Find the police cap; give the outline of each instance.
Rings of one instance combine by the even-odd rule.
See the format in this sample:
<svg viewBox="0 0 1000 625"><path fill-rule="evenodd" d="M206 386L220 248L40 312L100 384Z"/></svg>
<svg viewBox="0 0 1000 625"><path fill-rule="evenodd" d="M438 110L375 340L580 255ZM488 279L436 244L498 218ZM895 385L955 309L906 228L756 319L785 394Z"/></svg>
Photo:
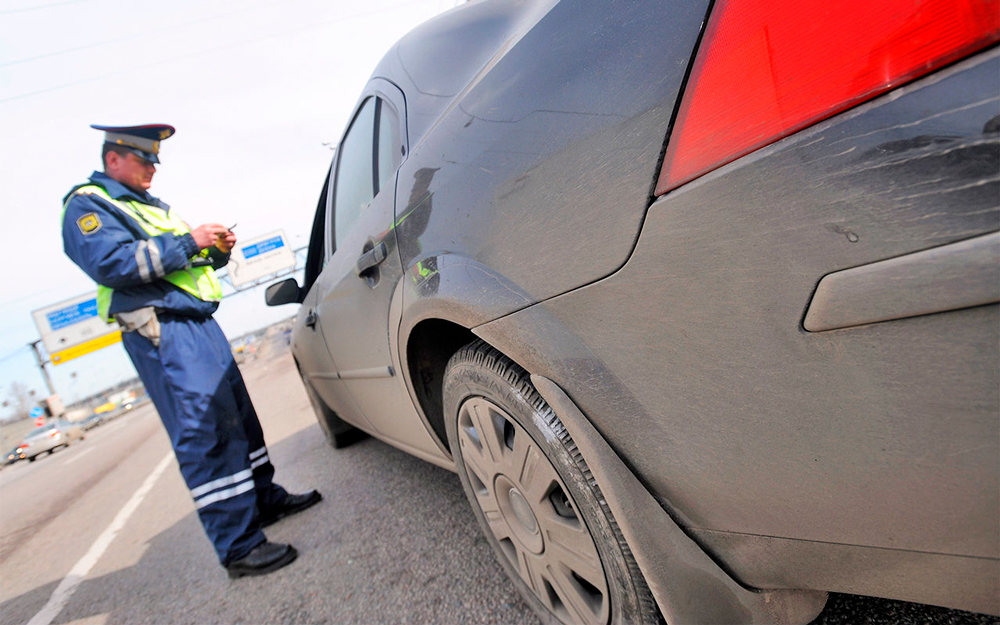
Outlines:
<svg viewBox="0 0 1000 625"><path fill-rule="evenodd" d="M105 142L123 147L134 153L138 156L153 163L159 163L158 154L161 141L167 139L175 133L175 128L169 125L161 124L147 124L135 126L118 127L95 125L90 127L105 132Z"/></svg>

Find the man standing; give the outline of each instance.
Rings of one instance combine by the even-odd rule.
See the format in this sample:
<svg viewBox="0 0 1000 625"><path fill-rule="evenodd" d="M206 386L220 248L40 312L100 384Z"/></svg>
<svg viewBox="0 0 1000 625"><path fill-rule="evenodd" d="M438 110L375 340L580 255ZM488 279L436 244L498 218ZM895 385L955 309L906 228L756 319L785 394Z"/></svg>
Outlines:
<svg viewBox="0 0 1000 625"><path fill-rule="evenodd" d="M92 126L106 134L102 154L105 172L94 172L87 183L73 188L64 200L62 227L65 253L98 284L98 312L107 322L116 321L122 327L122 342L160 415L205 530L230 578L264 574L290 564L298 554L292 546L267 542L261 528L321 501L317 490L294 496L272 482L274 469L269 460L260 424L226 338L212 317L223 295L213 269L225 266L237 237L229 228L213 222L191 229L167 204L148 194L161 142L176 132L168 125L114 127Z"/></svg>

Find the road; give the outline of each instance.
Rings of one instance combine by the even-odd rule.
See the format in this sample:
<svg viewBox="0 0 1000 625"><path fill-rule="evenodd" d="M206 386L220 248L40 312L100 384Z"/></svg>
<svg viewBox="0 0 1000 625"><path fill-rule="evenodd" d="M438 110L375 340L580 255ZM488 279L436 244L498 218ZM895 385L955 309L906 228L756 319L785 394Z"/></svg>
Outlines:
<svg viewBox="0 0 1000 625"><path fill-rule="evenodd" d="M269 539L295 544L301 555L289 568L265 577L229 581L204 535L156 414L150 405L88 432L86 440L32 463L20 462L0 473L0 623L27 623L40 612L71 569L79 562L165 457L169 464L52 622L81 624L142 623L534 623L534 619L508 583L478 529L456 476L370 438L341 451L330 449L317 425L287 351L274 359L252 362L243 370L261 419L278 482L295 492L318 487L325 499L312 509L268 528Z"/></svg>
<svg viewBox="0 0 1000 625"><path fill-rule="evenodd" d="M415 623L537 623L502 573L477 526L456 476L372 439L335 452L323 440L287 350L270 357L246 364L243 372L260 415L279 482L294 492L316 487L325 495L320 505L269 528L269 539L295 544L301 555L294 564L269 576L231 581L219 566L201 528L155 412L149 404L87 433L87 440L32 463L21 462L0 472L0 624L104 624ZM901 603L835 596L817 624L876 623L992 623L994 619Z"/></svg>

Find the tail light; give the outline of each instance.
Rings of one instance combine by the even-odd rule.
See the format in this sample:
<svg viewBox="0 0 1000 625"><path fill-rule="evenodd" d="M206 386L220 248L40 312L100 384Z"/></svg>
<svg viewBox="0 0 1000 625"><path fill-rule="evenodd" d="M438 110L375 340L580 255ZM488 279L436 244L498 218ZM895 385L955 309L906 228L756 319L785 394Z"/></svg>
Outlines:
<svg viewBox="0 0 1000 625"><path fill-rule="evenodd" d="M1000 41L1000 0L840 0L836 2L802 2L798 0L717 0L680 106L656 189L657 196L750 152Z"/></svg>

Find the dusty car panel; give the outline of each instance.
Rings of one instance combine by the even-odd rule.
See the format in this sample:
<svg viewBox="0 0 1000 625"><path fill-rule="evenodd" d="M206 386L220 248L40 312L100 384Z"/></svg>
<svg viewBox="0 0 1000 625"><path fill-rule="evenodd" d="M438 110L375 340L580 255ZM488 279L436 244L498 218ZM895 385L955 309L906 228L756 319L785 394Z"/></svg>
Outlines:
<svg viewBox="0 0 1000 625"><path fill-rule="evenodd" d="M435 91L455 96L436 118L431 132L421 133L422 123L411 123L412 153L400 168L396 215L410 215L399 231L401 261L406 268L441 253L458 254L489 268L535 302L604 276L621 266L631 251L652 190L651 185L670 119L708 3L673 2L669 3L622 3L611 13L601 4L559 3L539 18L526 2L517 10L518 24L480 74L467 84ZM435 40L429 47L420 27L402 40L387 58L406 71L391 74L407 95L410 111L419 107L430 76L445 74L436 64L447 64L455 49L479 50L480 12L498 10L486 2L431 23ZM587 248L585 261L580 263L578 242L595 237L602 242ZM538 64L538 50L547 50L552 60ZM390 71L393 65L385 62L375 73ZM511 247L532 252L510 254ZM420 171L434 170L429 180Z"/></svg>
<svg viewBox="0 0 1000 625"><path fill-rule="evenodd" d="M704 534L722 560L749 535L788 540L761 565L770 575L758 574L744 552L739 568L758 586L810 587L811 569L823 568L827 589L860 592L862 563L882 560L891 571L903 560L913 574L893 586L877 573L871 577L880 594L914 599L910 581L929 589L970 565L941 555L1000 558L1000 535L997 531L1000 386L996 349L1000 339L996 304L827 332L807 332L800 324L817 284L827 274L990 232L998 226L997 135L983 129L998 113L1000 62L993 52L742 160L653 203L633 256L620 272L603 281L474 330L476 334L524 359L526 369L563 381L567 392L653 491L696 536ZM975 601L950 604L979 610L996 609L997 575L984 575ZM849 552L856 567L845 567L836 584L825 562L839 551ZM872 550L839 550L836 545L869 546ZM928 171L935 172L933 193L926 190Z"/></svg>

